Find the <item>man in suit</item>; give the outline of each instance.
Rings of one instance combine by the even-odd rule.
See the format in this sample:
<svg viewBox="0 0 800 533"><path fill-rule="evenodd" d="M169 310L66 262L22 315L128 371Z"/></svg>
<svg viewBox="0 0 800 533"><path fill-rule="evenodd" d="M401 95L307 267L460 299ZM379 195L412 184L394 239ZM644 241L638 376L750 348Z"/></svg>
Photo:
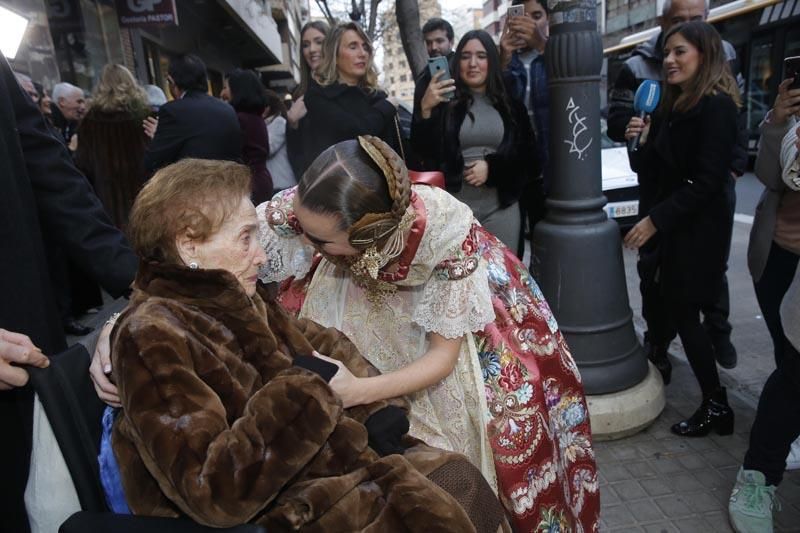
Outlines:
<svg viewBox="0 0 800 533"><path fill-rule="evenodd" d="M46 355L55 355L67 347L47 266L47 247L43 242L44 234L59 243L70 258L113 296L120 296L126 291L134 278L138 261L122 234L110 221L86 178L75 168L65 146L52 134L38 108L19 86L4 56L0 55L0 204L0 327L13 335L3 332L5 361L16 361L9 353L11 342L32 353L38 349ZM32 392L25 386L9 390L0 390L0 422L4 432L0 442L0 470L4 478L0 486L0 531L26 532L28 528L23 496L27 479L32 427ZM21 385L25 378L15 371L21 381L5 382L10 385ZM27 336L28 341L14 334Z"/></svg>
<svg viewBox="0 0 800 533"><path fill-rule="evenodd" d="M83 90L76 86L65 82L54 85L52 98L56 105L52 110L52 122L63 138L65 144L72 150L74 150L73 137L77 132L78 124L85 114L87 110L86 101Z"/></svg>
<svg viewBox="0 0 800 533"><path fill-rule="evenodd" d="M160 107L154 135L145 155L145 165L148 172L152 173L164 166L184 158L196 158L241 161L241 133L236 113L230 105L207 94L207 77L205 64L196 56L189 54L173 58L170 62L168 73L169 90L174 100ZM145 132L154 121L150 119L145 121Z"/></svg>

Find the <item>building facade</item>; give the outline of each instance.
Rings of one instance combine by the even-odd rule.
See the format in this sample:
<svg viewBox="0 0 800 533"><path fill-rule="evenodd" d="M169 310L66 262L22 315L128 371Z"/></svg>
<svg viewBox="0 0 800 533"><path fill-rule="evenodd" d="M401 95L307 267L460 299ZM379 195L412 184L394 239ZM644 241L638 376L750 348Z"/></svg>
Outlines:
<svg viewBox="0 0 800 533"><path fill-rule="evenodd" d="M383 78L383 84L389 95L411 106L413 102L415 83L414 77L406 57L402 44L394 9L389 8L382 14ZM420 22L423 26L428 19L441 16L442 11L438 0L419 0Z"/></svg>
<svg viewBox="0 0 800 533"><path fill-rule="evenodd" d="M118 62L129 68L141 83L160 85L168 95L166 77L169 58L173 54L192 53L199 56L207 64L211 92L216 95L221 90L224 73L238 67L259 69L291 62L284 57L286 50L296 48L292 30L284 19L299 19L291 25L295 28L308 13L308 0L159 0L0 0L0 4L28 18L29 24L21 47L12 63L13 67L49 88L59 81L68 81L89 92L96 83L104 65Z"/></svg>

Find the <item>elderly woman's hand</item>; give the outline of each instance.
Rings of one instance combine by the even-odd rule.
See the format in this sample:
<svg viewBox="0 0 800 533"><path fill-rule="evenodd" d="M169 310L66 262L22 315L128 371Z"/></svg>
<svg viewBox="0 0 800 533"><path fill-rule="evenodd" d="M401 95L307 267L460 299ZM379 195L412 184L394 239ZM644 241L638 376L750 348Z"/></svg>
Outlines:
<svg viewBox="0 0 800 533"><path fill-rule="evenodd" d="M657 229L649 216L646 216L631 229L625 237L624 244L631 249L637 249L644 245L657 231Z"/></svg>
<svg viewBox="0 0 800 533"><path fill-rule="evenodd" d="M789 87L794 80L790 78L782 81L778 88L778 93L769 119L771 123L779 125L784 123L790 115L800 115L800 89L795 89L789 90Z"/></svg>
<svg viewBox="0 0 800 533"><path fill-rule="evenodd" d="M121 407L120 399L118 393L117 387L109 380L108 376L111 372L110 341L110 335L114 324L113 320L109 320L102 329L98 338L90 366L89 371L98 397L107 404L113 407Z"/></svg>
<svg viewBox="0 0 800 533"><path fill-rule="evenodd" d="M313 355L337 366L339 370L329 382L329 386L341 399L345 408L351 407L365 403L361 398L362 388L360 384L360 379L353 375L345 365L340 361L322 355L315 351Z"/></svg>
<svg viewBox="0 0 800 533"><path fill-rule="evenodd" d="M625 139L628 140L632 139L641 134L640 144L644 144L646 141L650 126L650 118L648 116L643 119L634 115L630 120L625 130L624 135Z"/></svg>

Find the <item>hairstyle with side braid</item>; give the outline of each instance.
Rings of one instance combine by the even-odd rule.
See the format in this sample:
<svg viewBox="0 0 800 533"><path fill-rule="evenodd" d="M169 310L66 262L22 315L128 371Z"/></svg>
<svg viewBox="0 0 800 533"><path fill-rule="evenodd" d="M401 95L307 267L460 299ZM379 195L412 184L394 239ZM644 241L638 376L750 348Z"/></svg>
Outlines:
<svg viewBox="0 0 800 533"><path fill-rule="evenodd" d="M372 244L380 245L399 223L410 203L411 186L407 171L401 157L388 145L376 137L366 136L360 140L367 145L371 153L357 140L344 141L328 148L312 163L299 182L297 192L299 201L305 208L317 213L337 216L340 229L348 232L351 244L359 250ZM372 236L380 237L376 242Z"/></svg>

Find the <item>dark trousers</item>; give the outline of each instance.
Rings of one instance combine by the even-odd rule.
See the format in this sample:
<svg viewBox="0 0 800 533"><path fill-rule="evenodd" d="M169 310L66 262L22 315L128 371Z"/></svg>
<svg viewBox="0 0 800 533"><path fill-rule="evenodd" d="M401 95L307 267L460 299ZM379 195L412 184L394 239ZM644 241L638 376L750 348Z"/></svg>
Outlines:
<svg viewBox="0 0 800 533"><path fill-rule="evenodd" d="M30 386L20 389L0 392L0 422L3 428L3 434L0 438L0 516L0 533L25 533L30 531L24 501L24 493L27 482L32 444L32 418L33 394Z"/></svg>
<svg viewBox="0 0 800 533"><path fill-rule="evenodd" d="M667 346L675 338L677 331L677 326L673 323L669 304L665 301L664 292L659 282L658 269L659 258L657 241L652 240L639 250L639 259L637 263L637 268L640 278L640 290L642 297L642 314L648 327L644 339L652 345L662 345ZM732 328L728 320L730 304L727 276L723 275L720 292L713 303L705 304L700 307L704 317L703 324L713 341L730 337Z"/></svg>
<svg viewBox="0 0 800 533"><path fill-rule="evenodd" d="M670 323L669 305L664 301L664 294L658 280L658 233L639 249L639 260L636 265L640 276L640 291L642 295L642 314L647 326L645 341L655 345L668 345L675 337L677 329L675 324ZM728 319L730 312L730 302L727 276L723 274L720 290L713 302L703 304L700 308L704 316L703 325L711 336L712 344L729 339L732 329ZM734 216L736 200L734 181L732 177L723 189L730 215ZM729 245L726 257L726 264L730 251Z"/></svg>
<svg viewBox="0 0 800 533"><path fill-rule="evenodd" d="M708 396L721 386L713 352L713 348L710 334L700 321L700 304L683 301L675 301L671 303L672 315L672 320L683 345L685 353L692 369L700 385L703 396Z"/></svg>
<svg viewBox="0 0 800 533"><path fill-rule="evenodd" d="M781 482L786 464L785 461L792 444L800 435L800 354L784 336L781 346L782 354L776 369L767 380L760 396L756 417L751 430L749 448L745 456L744 469L761 471L765 476L767 484L776 486Z"/></svg>
<svg viewBox="0 0 800 533"><path fill-rule="evenodd" d="M792 281L798 265L799 256L779 246L773 240L764 271L758 281L754 281L755 294L761 311L773 342L776 366L779 366L779 361L784 352L782 348L784 340L784 334L779 315L779 308L782 300Z"/></svg>

